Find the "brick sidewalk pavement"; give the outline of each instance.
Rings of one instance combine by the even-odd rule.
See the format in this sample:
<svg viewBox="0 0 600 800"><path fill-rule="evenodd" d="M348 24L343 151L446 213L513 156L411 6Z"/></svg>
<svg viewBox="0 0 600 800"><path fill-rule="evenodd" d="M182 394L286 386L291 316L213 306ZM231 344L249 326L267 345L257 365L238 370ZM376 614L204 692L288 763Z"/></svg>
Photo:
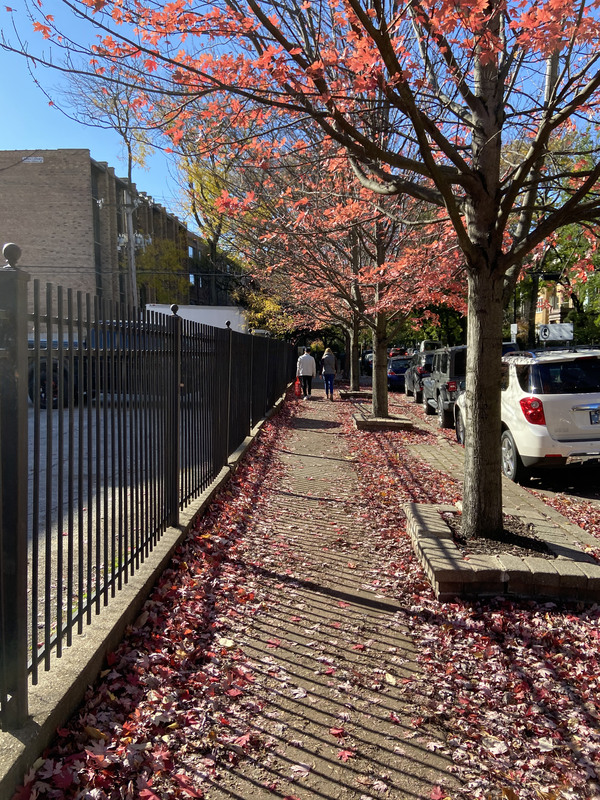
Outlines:
<svg viewBox="0 0 600 800"><path fill-rule="evenodd" d="M303 800L386 798L393 800L426 800L437 785L455 786L443 746L431 733L417 732L411 722L418 710L408 688L419 670L399 606L392 600L373 593L369 579L377 556L376 525L364 525L365 505L359 498L357 479L337 418L336 405L325 401L317 388L312 400L298 403L279 454L284 472L267 491L276 497L253 519L245 535L253 548L263 539L265 551L285 553L283 565L272 558L268 569L258 570L255 592L266 600L264 613L254 619L236 643L250 659L255 678L252 695L266 698L266 705L254 722L259 737L271 737L273 746L267 758L244 760L205 792L207 800L258 798L271 800L274 795Z"/></svg>

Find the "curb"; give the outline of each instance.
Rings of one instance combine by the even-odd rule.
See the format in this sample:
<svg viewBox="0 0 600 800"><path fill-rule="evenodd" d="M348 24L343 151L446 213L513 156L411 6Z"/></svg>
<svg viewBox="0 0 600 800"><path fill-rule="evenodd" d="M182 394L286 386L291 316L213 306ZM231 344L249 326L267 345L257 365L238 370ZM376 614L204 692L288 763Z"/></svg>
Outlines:
<svg viewBox="0 0 600 800"><path fill-rule="evenodd" d="M383 418L381 417L365 416L359 412L353 415L355 426L357 430L404 430L413 429L413 423L406 417L400 417L392 416Z"/></svg>
<svg viewBox="0 0 600 800"><path fill-rule="evenodd" d="M589 603L600 602L600 565L579 547L581 541L575 534L569 535L565 529L536 523L536 534L557 557L552 560L532 556L520 557L508 554L494 555L471 555L465 558L454 542L450 528L441 517L442 513L457 512L456 507L443 505L425 505L410 503L403 507L407 520L407 529L415 551L433 587L437 600L448 601L456 598L505 596L516 599L555 600Z"/></svg>

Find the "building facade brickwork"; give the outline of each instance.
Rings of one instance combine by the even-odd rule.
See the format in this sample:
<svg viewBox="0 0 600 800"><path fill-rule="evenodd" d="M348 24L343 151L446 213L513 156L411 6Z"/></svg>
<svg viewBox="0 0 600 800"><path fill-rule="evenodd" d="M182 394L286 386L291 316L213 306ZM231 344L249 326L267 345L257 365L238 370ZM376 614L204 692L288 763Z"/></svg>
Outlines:
<svg viewBox="0 0 600 800"><path fill-rule="evenodd" d="M136 272L129 248L136 254L162 239L173 243L180 258L180 287L189 284L189 251L201 251L202 243L180 220L124 179L118 177L107 163L94 161L86 148L30 151L0 151L0 246L7 242L15 242L23 250L19 266L34 278L117 302L131 303L134 299L132 274ZM155 301L156 288L137 287L135 303L142 294L145 301ZM184 293L173 300L183 304L190 300Z"/></svg>

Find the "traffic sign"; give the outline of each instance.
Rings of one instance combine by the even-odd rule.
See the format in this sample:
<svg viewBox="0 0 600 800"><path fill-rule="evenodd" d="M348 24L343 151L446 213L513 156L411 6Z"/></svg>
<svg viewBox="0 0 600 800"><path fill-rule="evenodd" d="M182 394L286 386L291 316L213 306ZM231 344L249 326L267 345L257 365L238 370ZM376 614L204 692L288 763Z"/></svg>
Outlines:
<svg viewBox="0 0 600 800"><path fill-rule="evenodd" d="M538 337L540 341L568 341L573 339L573 323L553 323L549 324L540 324L538 327Z"/></svg>

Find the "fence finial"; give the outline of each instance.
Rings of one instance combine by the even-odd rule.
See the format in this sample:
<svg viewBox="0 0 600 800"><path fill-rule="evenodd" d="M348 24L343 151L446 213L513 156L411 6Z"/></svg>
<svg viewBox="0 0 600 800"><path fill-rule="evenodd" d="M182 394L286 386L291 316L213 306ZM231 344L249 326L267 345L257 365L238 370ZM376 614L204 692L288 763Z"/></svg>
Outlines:
<svg viewBox="0 0 600 800"><path fill-rule="evenodd" d="M5 269L11 268L12 269L16 269L17 262L20 258L22 253L21 248L17 244L13 243L6 243L3 247L3 255L6 260L9 264L4 266Z"/></svg>

